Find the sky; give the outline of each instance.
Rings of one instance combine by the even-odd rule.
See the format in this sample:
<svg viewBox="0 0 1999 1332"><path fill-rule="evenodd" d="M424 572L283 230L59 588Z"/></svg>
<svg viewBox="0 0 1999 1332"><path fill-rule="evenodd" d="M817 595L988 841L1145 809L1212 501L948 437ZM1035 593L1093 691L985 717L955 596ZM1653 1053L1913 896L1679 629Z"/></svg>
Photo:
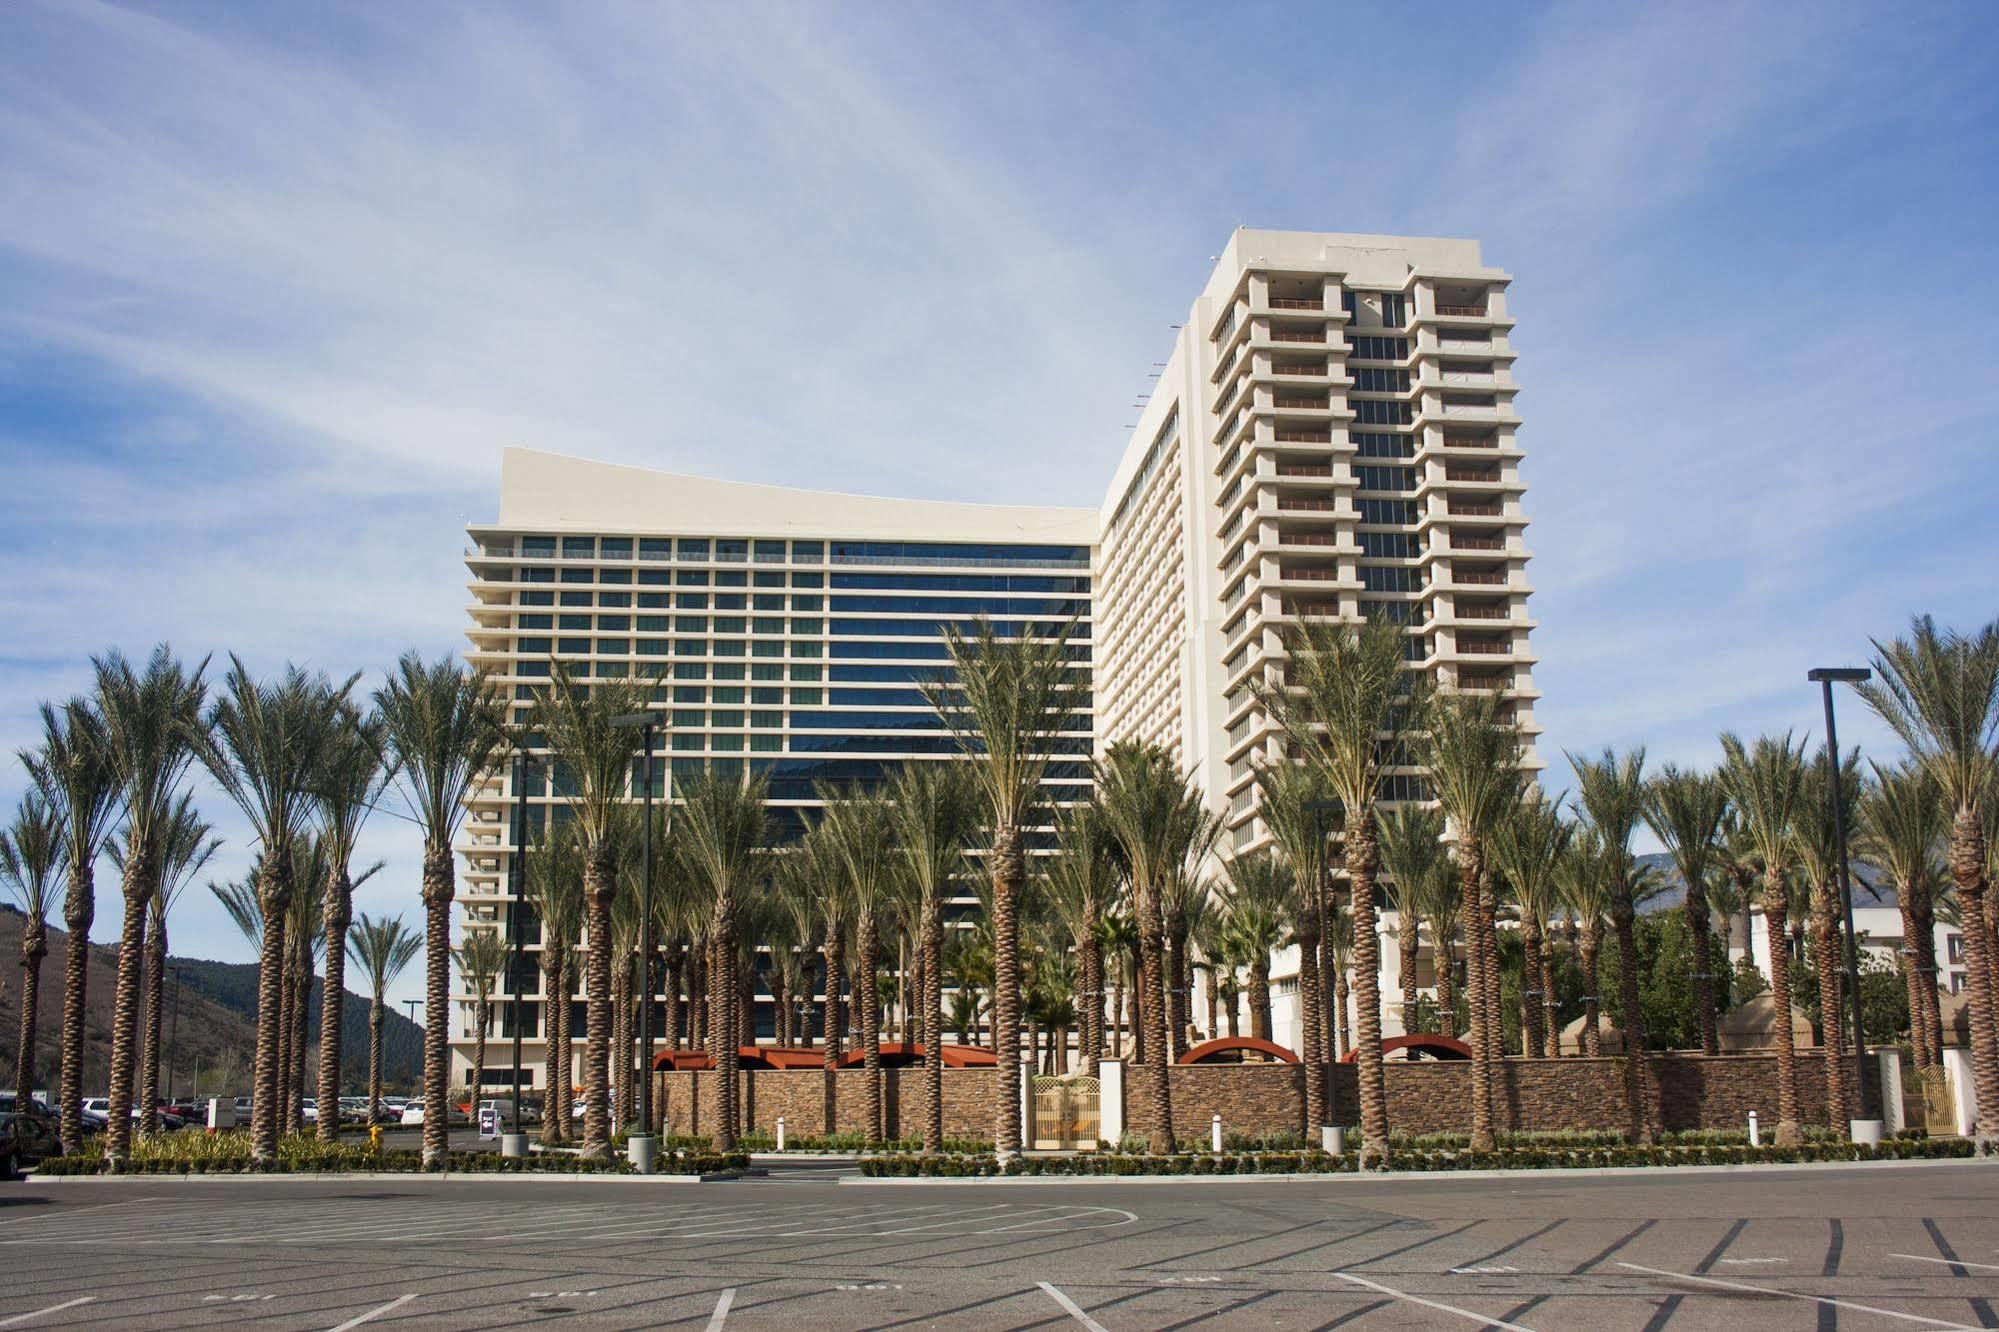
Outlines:
<svg viewBox="0 0 1999 1332"><path fill-rule="evenodd" d="M923 497L1096 506L1125 443L1133 402L1235 226L1474 237L1511 274L1543 751L1559 789L1565 752L1646 745L1653 762L1711 763L1718 731L1819 730L1808 666L1856 662L1919 611L1967 628L1996 615L1999 309L1999 8L1974 4L1145 5L116 5L18 0L0 7L0 561L0 754L35 743L37 704L85 688L93 652L238 654L259 673L293 661L371 685L402 650L456 651L465 625L464 525L496 516L500 449L512 445L735 479ZM387 867L357 893L357 910L419 919L416 830L383 811L362 846ZM171 926L175 952L250 961L249 949L199 886ZM198 797L227 842L217 874L240 875L251 853L243 824L205 784ZM1841 737L1888 757L1888 737L1849 699ZM95 938L116 934L116 884L103 873ZM0 799L11 810L25 779L3 763Z"/></svg>

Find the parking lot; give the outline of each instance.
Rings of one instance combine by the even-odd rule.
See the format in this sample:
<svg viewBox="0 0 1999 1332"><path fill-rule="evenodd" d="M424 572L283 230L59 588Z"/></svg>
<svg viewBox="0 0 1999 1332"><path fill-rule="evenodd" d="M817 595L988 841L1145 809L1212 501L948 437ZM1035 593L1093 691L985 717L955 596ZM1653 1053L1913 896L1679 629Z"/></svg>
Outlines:
<svg viewBox="0 0 1999 1332"><path fill-rule="evenodd" d="M1999 1326L1999 1170L1973 1165L1937 1167L1453 1180L1062 1182L894 1186L787 1174L709 1185L570 1180L93 1182L9 1185L0 1194L0 1327L260 1325L286 1328L587 1326L1088 1328L1092 1329L1465 1327L1609 1329L1960 1327Z"/></svg>

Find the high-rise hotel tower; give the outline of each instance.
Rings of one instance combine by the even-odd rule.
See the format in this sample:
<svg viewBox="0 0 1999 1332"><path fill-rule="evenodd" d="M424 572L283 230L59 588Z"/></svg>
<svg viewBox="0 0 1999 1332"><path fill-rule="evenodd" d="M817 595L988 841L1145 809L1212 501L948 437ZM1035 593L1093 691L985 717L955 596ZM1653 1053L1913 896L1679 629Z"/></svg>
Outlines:
<svg viewBox="0 0 1999 1332"><path fill-rule="evenodd" d="M1051 795L1086 790L1083 750L1131 737L1168 746L1227 826L1224 851L1262 844L1253 767L1282 759L1282 742L1246 682L1282 666L1285 627L1305 618L1388 614L1407 627L1409 665L1462 688L1502 692L1530 746L1535 733L1525 530L1506 272L1485 266L1475 240L1242 230L1233 235L1178 334L1098 511L987 506L858 497L695 479L514 450L505 455L499 522L471 529L471 662L494 673L520 705L556 658L598 678L645 675L659 681L667 758L681 768L719 761L765 772L781 809L810 807L814 778L867 778L895 762L939 758L954 748L913 692L913 681L942 660L939 626L981 614L1037 632L1076 619L1078 658L1093 669L1093 707L1051 780ZM466 909L473 925L505 920L513 865L511 771L476 792L465 835ZM1295 958L1277 958L1277 1037L1296 1046ZM486 1074L493 1087L512 1083L505 1004ZM528 1037L538 1039L538 981L532 968L519 979ZM1423 799L1421 772L1407 768L1390 777L1387 797ZM522 1081L544 1086L542 1042L529 1040ZM453 1081L470 1074L467 1029ZM529 804L553 800L530 774Z"/></svg>

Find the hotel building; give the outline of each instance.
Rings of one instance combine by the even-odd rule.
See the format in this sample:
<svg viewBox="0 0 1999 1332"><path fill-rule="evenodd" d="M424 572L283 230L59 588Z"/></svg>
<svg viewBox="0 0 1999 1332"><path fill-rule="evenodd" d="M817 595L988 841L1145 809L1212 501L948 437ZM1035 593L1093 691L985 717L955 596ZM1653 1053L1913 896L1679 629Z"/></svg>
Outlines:
<svg viewBox="0 0 1999 1332"><path fill-rule="evenodd" d="M1093 709L1079 720L1074 757L1051 773L1052 796L1088 789L1083 752L1128 737L1165 744L1227 825L1224 850L1250 850L1268 841L1256 807L1255 764L1282 759L1282 741L1246 682L1283 664L1285 628L1304 618L1388 614L1407 627L1409 664L1459 688L1499 691L1530 744L1536 733L1520 457L1506 272L1485 266L1475 240L1237 230L1177 335L1099 509L1023 508L860 497L691 478L509 449L504 457L499 522L471 528L470 661L499 679L520 706L557 657L598 678L656 678L672 766L742 763L769 776L782 819L812 805L814 780L866 780L898 762L946 757L956 749L914 692L913 680L942 661L939 625L982 615L1044 629L1077 620L1079 656L1093 671ZM502 922L511 893L511 772L495 775L474 794L463 840L469 920ZM1278 956L1275 966L1277 1039L1297 1045L1296 957ZM543 1087L535 1001L527 1004L523 1085ZM469 1077L469 1002L460 997L454 1085ZM1390 799L1423 799L1422 773L1404 768L1388 778ZM512 1065L504 1046L489 1048L488 1085L510 1084ZM529 969L522 992L538 997L538 972ZM530 776L529 804L549 803ZM494 1037L512 1037L504 1010Z"/></svg>

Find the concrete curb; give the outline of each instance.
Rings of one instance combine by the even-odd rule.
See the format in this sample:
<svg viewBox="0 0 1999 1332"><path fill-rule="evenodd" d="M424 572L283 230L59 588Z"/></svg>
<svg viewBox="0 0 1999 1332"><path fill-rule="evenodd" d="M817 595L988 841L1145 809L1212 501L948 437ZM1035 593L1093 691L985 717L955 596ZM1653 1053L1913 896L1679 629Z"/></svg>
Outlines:
<svg viewBox="0 0 1999 1332"><path fill-rule="evenodd" d="M1244 1184L1338 1183L1364 1185L1404 1181L1524 1180L1558 1178L1621 1178L1634 1181L1650 1177L1720 1174L1811 1172L1905 1168L1977 1166L1977 1158L1880 1161L1768 1163L1661 1166L1534 1168L1451 1171L1397 1171L1361 1174L1351 1172L1286 1174L901 1177L848 1176L838 1179L841 1186L1029 1185Z"/></svg>
<svg viewBox="0 0 1999 1332"><path fill-rule="evenodd" d="M733 1182L750 1172L722 1172L704 1175L679 1174L629 1175L541 1172L355 1172L279 1172L248 1174L200 1174L46 1175L30 1173L24 1177L27 1183L55 1185L158 1184L241 1184L362 1181L425 1184L480 1182L582 1182L645 1185L686 1185Z"/></svg>

